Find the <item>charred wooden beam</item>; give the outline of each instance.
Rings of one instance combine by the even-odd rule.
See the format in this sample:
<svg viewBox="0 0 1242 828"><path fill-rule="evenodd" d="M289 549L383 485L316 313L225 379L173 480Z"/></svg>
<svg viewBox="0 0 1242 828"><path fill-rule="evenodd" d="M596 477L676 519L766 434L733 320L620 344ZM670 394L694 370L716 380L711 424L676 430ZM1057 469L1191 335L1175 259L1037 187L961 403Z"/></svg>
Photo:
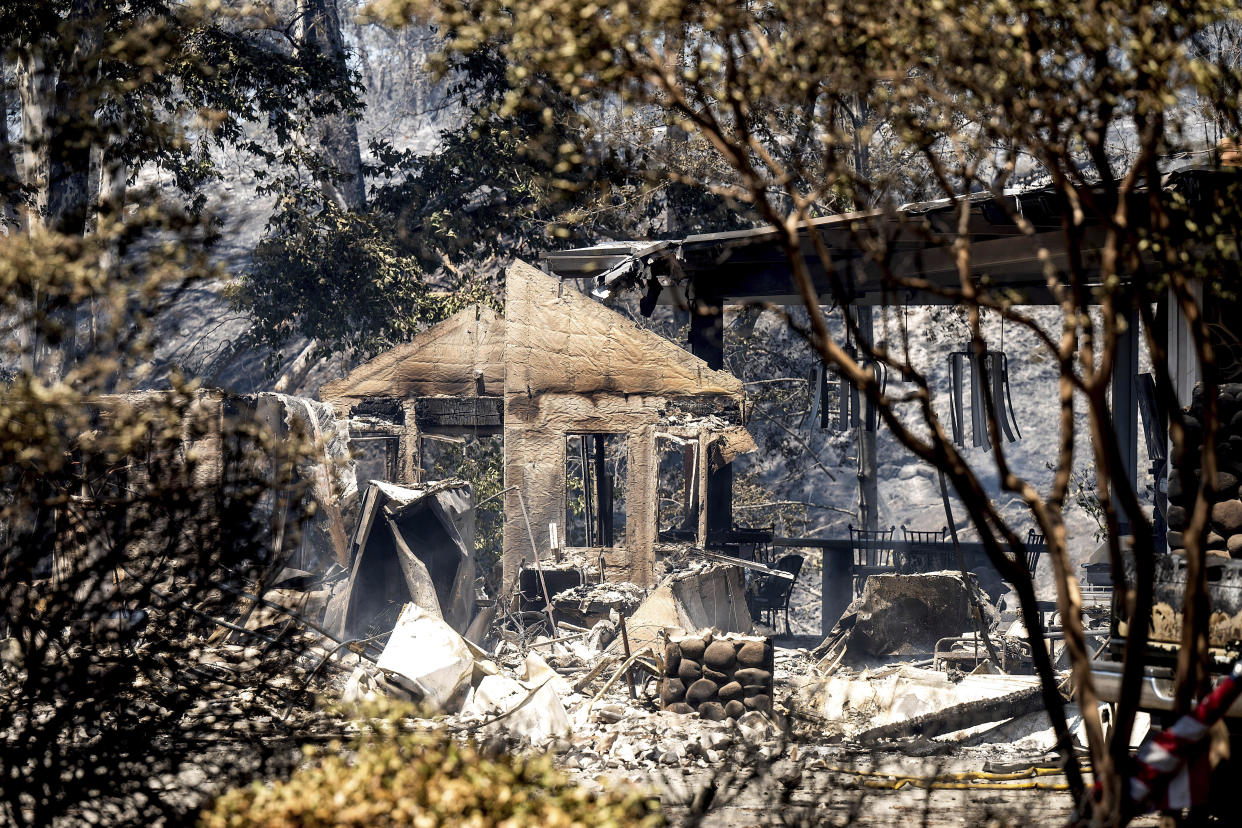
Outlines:
<svg viewBox="0 0 1242 828"><path fill-rule="evenodd" d="M442 429L463 429L496 430L503 425L503 399L499 397L420 397L415 404L415 422L420 430L427 431Z"/></svg>
<svg viewBox="0 0 1242 828"><path fill-rule="evenodd" d="M1035 684L1000 697L969 701L906 720L876 727L859 734L856 738L861 743L871 743L884 739L893 739L911 736L920 736L931 738L987 723L1016 717L1035 709L1040 697L1040 688Z"/></svg>

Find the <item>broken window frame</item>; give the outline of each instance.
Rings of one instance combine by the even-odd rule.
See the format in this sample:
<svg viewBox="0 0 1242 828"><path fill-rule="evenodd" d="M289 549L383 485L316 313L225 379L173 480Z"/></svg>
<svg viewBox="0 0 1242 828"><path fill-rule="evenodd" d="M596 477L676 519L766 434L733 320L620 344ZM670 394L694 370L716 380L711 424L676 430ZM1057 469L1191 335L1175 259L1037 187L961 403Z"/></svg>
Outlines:
<svg viewBox="0 0 1242 828"><path fill-rule="evenodd" d="M704 517L704 501L705 495L701 470L703 439L700 433L679 433L671 431L659 431L654 436L654 459L656 475L655 486L655 529L657 542L675 542L687 540L698 544L701 534L700 519ZM662 441L681 446L683 460L682 471L683 483L681 499L683 519L680 529L664 529L662 521L662 469L666 452L661 446ZM667 532L683 532L688 530L692 532L690 538L670 537Z"/></svg>
<svg viewBox="0 0 1242 828"><path fill-rule="evenodd" d="M461 435L452 435L427 432L420 432L414 457L415 465L415 485L424 485L429 482L427 478L429 471L433 470L441 452L446 451L445 445L450 446L457 450L463 450L468 438Z"/></svg>
<svg viewBox="0 0 1242 828"><path fill-rule="evenodd" d="M350 445L380 443L383 449L384 482L395 483L401 483L401 469L402 449L400 436L386 431L359 431L350 433ZM364 491L368 480L359 480L359 489ZM359 458L355 457L355 463Z"/></svg>
<svg viewBox="0 0 1242 828"><path fill-rule="evenodd" d="M564 487L564 543L566 548L624 548L626 544L626 488L629 482L629 433L621 432L571 431L564 434ZM577 480L585 500L585 510L580 519L571 514L571 484L575 476L570 472L575 453L578 464ZM620 454L612 453L613 466L609 469L608 442L606 438L616 438L622 449ZM607 509L600 510L599 503L607 501ZM617 510L618 494L620 498L621 510ZM577 437L577 448L572 447Z"/></svg>

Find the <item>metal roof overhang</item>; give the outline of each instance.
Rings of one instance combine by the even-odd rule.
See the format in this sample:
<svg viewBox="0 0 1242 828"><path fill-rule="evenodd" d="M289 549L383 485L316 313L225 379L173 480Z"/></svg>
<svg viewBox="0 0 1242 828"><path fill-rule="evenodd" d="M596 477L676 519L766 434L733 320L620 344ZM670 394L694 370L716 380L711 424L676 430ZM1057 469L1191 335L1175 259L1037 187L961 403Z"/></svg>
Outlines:
<svg viewBox="0 0 1242 828"><path fill-rule="evenodd" d="M907 205L895 211L850 213L813 219L800 229L799 250L822 303L831 303L833 295L829 274L834 274L850 300L868 305L896 301L912 304L935 304L954 301L941 293L960 287L954 243L961 202L944 201ZM563 278L591 278L600 297L656 278L663 287L687 286L698 295L730 302L761 301L801 305L800 294L778 232L765 228L688 236L679 240L618 242L548 254L544 259L550 272ZM1048 189L998 197L989 194L972 196L967 226L971 272L981 284L1011 292L1011 300L1020 304L1044 304L1053 302L1046 274L1049 266L1063 282L1071 264L1062 221L1070 209L1062 196ZM1096 281L1105 234L1101 222L1088 219L1082 227L1077 265L1090 284ZM1220 170L1185 170L1167 177L1163 188L1198 194L1210 188ZM1147 192L1134 193L1129 215L1134 224L1141 224L1147 213ZM659 302L679 305L684 299L677 290L662 290ZM925 281L927 290L918 290L896 285L893 279ZM829 253L828 267L822 263L811 234L817 235ZM1034 225L1033 234L1022 233L1014 219L1016 213ZM1107 193L1099 188L1093 193L1098 209L1108 209Z"/></svg>

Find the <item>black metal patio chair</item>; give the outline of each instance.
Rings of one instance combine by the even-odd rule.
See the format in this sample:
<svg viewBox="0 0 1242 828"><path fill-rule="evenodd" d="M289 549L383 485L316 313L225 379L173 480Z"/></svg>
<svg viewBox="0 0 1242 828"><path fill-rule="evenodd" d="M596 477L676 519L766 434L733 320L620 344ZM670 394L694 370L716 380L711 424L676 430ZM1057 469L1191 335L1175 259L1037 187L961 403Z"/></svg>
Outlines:
<svg viewBox="0 0 1242 828"><path fill-rule="evenodd" d="M804 562L804 557L796 554L789 554L780 558L774 568L791 574L793 578L787 579L771 575L767 575L750 598L750 610L753 619L761 621L766 614L767 625L774 627L776 614L782 612L784 613L786 635L792 634L789 619L789 604L793 588Z"/></svg>
<svg viewBox="0 0 1242 828"><path fill-rule="evenodd" d="M1046 546L1046 539L1044 535L1031 528L1028 532L1026 540L1026 563L1028 571L1033 579L1034 578L1038 562Z"/></svg>
<svg viewBox="0 0 1242 828"><path fill-rule="evenodd" d="M872 574L890 573L896 571L894 556L894 540L895 526L878 530L857 529L852 524L848 526L853 553L853 589L855 595L860 595L866 580Z"/></svg>
<svg viewBox="0 0 1242 828"><path fill-rule="evenodd" d="M943 527L939 530L911 530L902 525L903 537L908 546L908 550L905 561L897 561L900 571L909 573L920 572L929 572L956 568L948 527Z"/></svg>
<svg viewBox="0 0 1242 828"><path fill-rule="evenodd" d="M904 540L911 543L930 544L943 544L948 542L948 530L947 526L939 530L911 530L903 525L902 527Z"/></svg>

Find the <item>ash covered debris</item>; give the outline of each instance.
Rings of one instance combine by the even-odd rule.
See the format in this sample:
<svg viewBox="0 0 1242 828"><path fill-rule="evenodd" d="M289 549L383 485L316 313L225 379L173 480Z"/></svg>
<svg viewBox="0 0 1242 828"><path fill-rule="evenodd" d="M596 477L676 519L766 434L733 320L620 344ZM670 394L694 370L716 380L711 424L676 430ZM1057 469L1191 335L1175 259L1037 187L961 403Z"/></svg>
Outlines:
<svg viewBox="0 0 1242 828"><path fill-rule="evenodd" d="M959 572L946 571L911 575L879 574L869 576L859 597L850 605L816 652L822 654L824 665L840 663L850 666L860 666L900 658L931 656L940 640L978 629L980 623L976 616L976 605L984 609L982 623L989 628L999 623L999 614L986 599L970 593L979 587L967 582Z"/></svg>
<svg viewBox="0 0 1242 828"><path fill-rule="evenodd" d="M647 596L647 590L636 584L628 582L603 582L594 584L581 584L555 593L552 598L552 604L558 616L577 624L589 626L614 615L631 616Z"/></svg>

